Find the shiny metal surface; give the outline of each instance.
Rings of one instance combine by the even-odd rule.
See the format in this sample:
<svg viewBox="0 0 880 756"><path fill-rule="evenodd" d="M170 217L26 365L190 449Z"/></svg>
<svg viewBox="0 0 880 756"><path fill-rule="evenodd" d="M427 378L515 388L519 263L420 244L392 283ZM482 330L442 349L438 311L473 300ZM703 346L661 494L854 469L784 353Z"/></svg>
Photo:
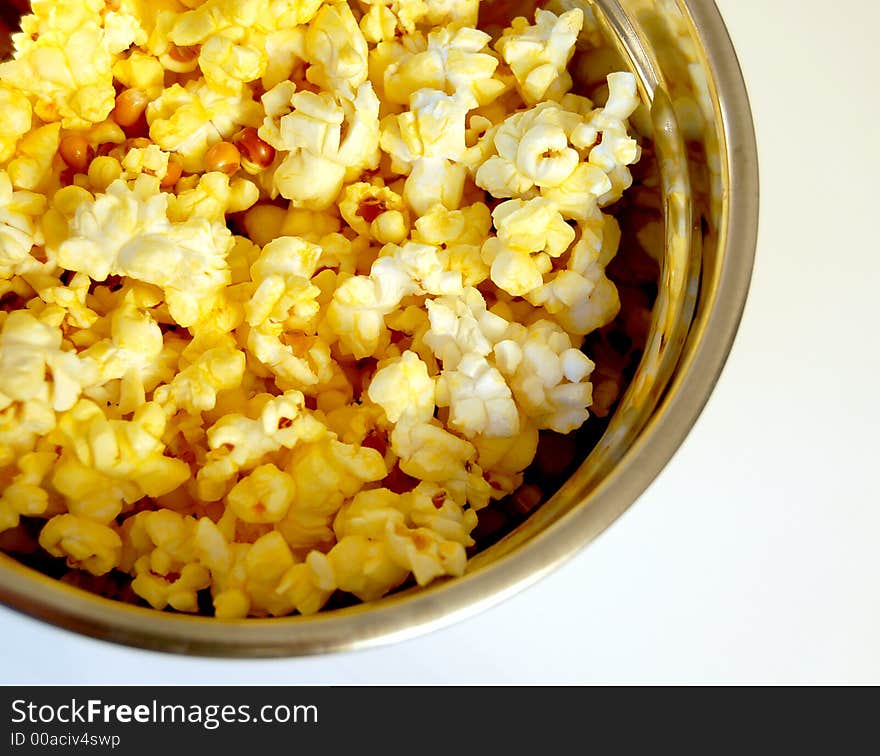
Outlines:
<svg viewBox="0 0 880 756"><path fill-rule="evenodd" d="M6 605L70 630L121 643L180 653L247 656L297 655L366 647L409 637L435 629L487 608L540 579L591 541L635 501L674 454L706 403L731 347L747 295L755 250L758 216L758 178L756 146L749 103L735 54L717 9L711 0L606 0L589 4L601 18L609 41L638 78L643 96L650 105L650 123L662 178L667 239L662 278L647 349L638 370L602 440L562 489L512 533L471 560L467 574L462 578L391 596L378 602L306 617L228 621L158 612L107 600L54 581L0 554L0 598Z"/></svg>

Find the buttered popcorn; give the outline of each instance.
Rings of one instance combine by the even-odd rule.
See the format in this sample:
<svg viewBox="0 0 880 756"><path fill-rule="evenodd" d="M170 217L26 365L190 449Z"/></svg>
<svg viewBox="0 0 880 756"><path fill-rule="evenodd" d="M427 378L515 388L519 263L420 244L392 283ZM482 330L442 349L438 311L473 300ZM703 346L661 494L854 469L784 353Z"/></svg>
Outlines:
<svg viewBox="0 0 880 756"><path fill-rule="evenodd" d="M576 50L590 47L581 9L516 18L495 38L478 28L479 0L216 0L150 3L102 0L33 1L0 82L0 532L37 523L39 547L74 571L128 576L133 593L153 609L197 613L209 603L219 619L317 613L339 590L370 602L405 584L463 575L481 518L492 502L516 495L539 448L540 433L572 433L590 417L595 364L582 350L585 336L613 321L621 305L607 271L622 237L616 220L605 211L630 185L640 149L627 124L639 103L632 74L611 73L601 105L573 92L569 65Z"/></svg>

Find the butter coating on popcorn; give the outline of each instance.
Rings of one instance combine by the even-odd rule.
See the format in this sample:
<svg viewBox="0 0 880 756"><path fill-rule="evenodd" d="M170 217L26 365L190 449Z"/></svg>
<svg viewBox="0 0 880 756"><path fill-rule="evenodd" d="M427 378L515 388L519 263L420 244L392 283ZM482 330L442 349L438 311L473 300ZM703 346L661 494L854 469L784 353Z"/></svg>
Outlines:
<svg viewBox="0 0 880 756"><path fill-rule="evenodd" d="M0 76L0 532L39 526L39 547L71 570L126 580L138 601L153 608L233 619L318 613L340 591L371 602L402 586L464 575L488 506L517 493L530 476L543 430L565 435L579 428L592 412L594 364L581 348L585 336L616 318L622 298L607 272L621 242L620 226L607 210L629 187L641 150L628 125L639 104L634 76L612 72L594 101L575 92L569 62L597 39L593 15L574 7L479 29L479 0L79 0L35 0Z"/></svg>

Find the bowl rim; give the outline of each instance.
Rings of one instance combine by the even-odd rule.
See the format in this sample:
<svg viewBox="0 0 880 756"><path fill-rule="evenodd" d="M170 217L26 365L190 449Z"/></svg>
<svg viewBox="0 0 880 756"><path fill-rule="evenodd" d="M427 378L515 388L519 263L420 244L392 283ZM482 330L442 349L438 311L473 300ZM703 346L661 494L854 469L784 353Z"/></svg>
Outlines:
<svg viewBox="0 0 880 756"><path fill-rule="evenodd" d="M757 148L753 120L743 75L721 14L712 0L680 0L698 33L718 95L729 182L725 223L718 238L723 251L714 303L702 325L703 338L684 359L654 414L617 465L590 494L588 507L584 501L514 552L467 575L433 586L429 590L391 595L364 612L355 607L314 615L303 621L296 618L225 620L159 612L76 591L5 556L0 557L0 601L9 608L73 632L116 643L161 651L210 656L295 656L362 649L411 638L445 627L487 609L540 580L582 550L637 500L671 459L699 417L712 392L730 353L747 299L757 246L759 193Z"/></svg>

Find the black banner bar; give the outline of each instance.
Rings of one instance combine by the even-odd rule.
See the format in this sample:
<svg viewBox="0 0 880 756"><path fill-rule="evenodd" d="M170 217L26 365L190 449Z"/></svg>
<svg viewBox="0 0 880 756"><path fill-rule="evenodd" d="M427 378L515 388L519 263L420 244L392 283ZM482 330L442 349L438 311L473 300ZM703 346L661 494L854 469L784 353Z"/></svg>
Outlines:
<svg viewBox="0 0 880 756"><path fill-rule="evenodd" d="M578 689L417 687L412 688L372 687L75 687L0 687L0 754L68 753L73 754L105 753L161 756L197 753L191 749L217 748L217 756L229 754L253 755L253 747L271 746L284 749L273 753L293 754L312 747L330 755L354 747L357 753L435 753L440 749L452 753L471 753L481 743L493 754L503 744L520 746L541 742L546 745L567 735L583 738L585 707L594 711L602 692Z"/></svg>

